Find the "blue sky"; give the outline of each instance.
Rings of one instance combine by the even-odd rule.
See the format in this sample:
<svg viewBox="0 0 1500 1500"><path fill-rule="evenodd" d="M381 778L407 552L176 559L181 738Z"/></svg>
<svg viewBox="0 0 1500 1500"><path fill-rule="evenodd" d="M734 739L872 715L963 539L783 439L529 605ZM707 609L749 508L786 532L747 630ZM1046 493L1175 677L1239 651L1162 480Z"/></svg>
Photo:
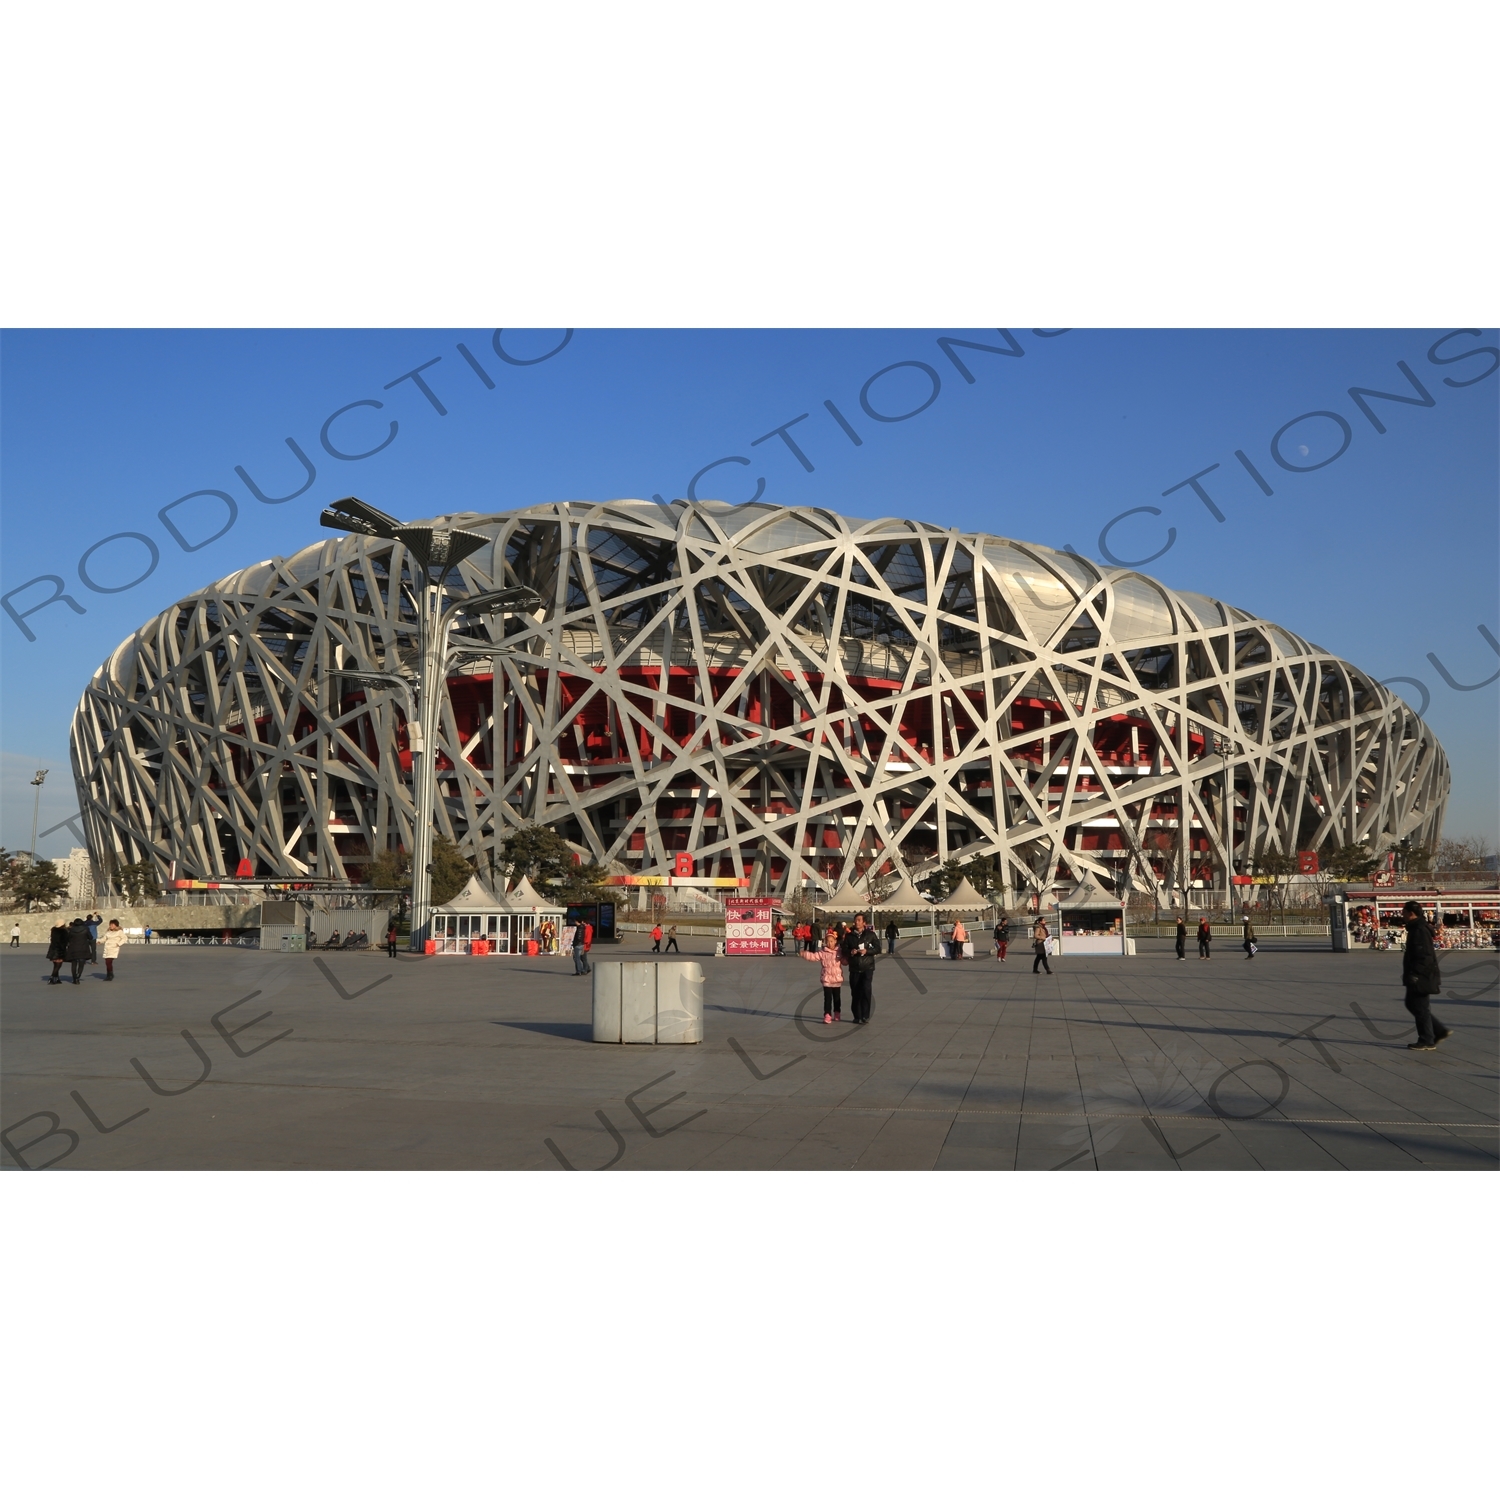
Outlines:
<svg viewBox="0 0 1500 1500"><path fill-rule="evenodd" d="M85 614L58 602L25 617L35 641L0 613L4 845L29 843L32 771L52 768L41 806L44 829L75 809L66 750L70 714L90 675L119 640L173 600L234 569L322 538L316 515L326 502L351 492L401 516L513 507L547 500L684 494L696 471L732 455L697 484L699 498L749 499L762 480L767 501L822 505L856 516L900 515L1064 546L1101 561L1100 531L1124 510L1156 505L1117 524L1106 545L1130 561L1177 541L1143 571L1276 620L1380 677L1414 677L1432 695L1427 715L1454 764L1448 832L1496 837L1497 684L1462 692L1446 683L1429 652L1459 685L1480 683L1500 667L1479 626L1500 637L1496 367L1494 330L1248 331L1010 330L1021 356L955 348L974 381L966 381L938 338L1007 347L995 329L871 331L575 331L507 331L499 358L490 329L362 331L18 331L0 337L0 592L55 573ZM1325 466L1296 473L1276 463L1270 441L1287 422L1329 411L1349 425L1346 451ZM187 553L158 517L162 507L202 489L230 495L238 516L222 537ZM1281 457L1305 468L1333 455L1345 439L1338 420L1322 415L1295 424L1280 440ZM220 528L230 507L210 495L168 513L189 544ZM1381 435L1348 392L1351 386L1415 395L1402 361L1435 404L1368 403L1387 430ZM331 457L319 440L326 418L351 403L375 401L338 417L329 441L352 454L397 434L380 452L354 462ZM255 499L237 466L269 497L288 495L307 479L289 436L317 469L307 493L274 506ZM22 613L54 591L38 583L9 599ZM1202 480L1222 521L1182 481L1216 463ZM812 471L771 431L806 413L790 431ZM832 400L863 440L856 448L824 407ZM437 358L422 374L446 415L404 374ZM1267 497L1235 456L1241 449L1274 493ZM41 844L52 855L73 841L64 829ZM485 371L491 390L457 350L461 342ZM1395 685L1417 707L1421 689Z"/></svg>

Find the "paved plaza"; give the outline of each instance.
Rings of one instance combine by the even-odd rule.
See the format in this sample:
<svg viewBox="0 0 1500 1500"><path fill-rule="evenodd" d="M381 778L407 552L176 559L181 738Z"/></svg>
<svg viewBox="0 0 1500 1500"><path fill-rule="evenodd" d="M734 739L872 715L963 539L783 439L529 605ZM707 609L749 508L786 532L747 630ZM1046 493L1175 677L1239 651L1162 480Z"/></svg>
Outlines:
<svg viewBox="0 0 1500 1500"><path fill-rule="evenodd" d="M610 1047L590 1041L590 983L565 960L263 954L233 949L127 947L112 985L94 967L79 986L48 987L40 948L4 954L4 1166L61 1169L969 1169L973 1170L1494 1169L1497 1164L1497 959L1484 951L1447 955L1437 1016L1456 1033L1434 1053L1410 1053L1397 954L1334 954L1311 942L1268 943L1253 962L1223 943L1211 962L1176 962L1168 942L1145 939L1138 958L1053 958L1054 976L1032 976L1030 956L943 963L915 939L878 967L872 1024L823 1026L817 968L797 959L714 959L702 939L684 948L705 967L705 1043L687 1047ZM647 957L648 941L634 937L595 958Z"/></svg>

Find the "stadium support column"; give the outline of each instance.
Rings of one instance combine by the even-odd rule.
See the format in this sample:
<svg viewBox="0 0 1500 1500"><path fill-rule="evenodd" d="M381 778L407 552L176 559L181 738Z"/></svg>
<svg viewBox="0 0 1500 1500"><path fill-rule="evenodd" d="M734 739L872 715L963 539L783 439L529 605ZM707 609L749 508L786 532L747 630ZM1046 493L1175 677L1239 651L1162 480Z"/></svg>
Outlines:
<svg viewBox="0 0 1500 1500"><path fill-rule="evenodd" d="M329 805L328 734L321 729L316 737L316 761L312 808L315 831L315 872L319 878L329 878L334 874L329 854L331 810ZM326 633L320 633L322 637L315 646L319 656L315 664L318 670L317 699L319 722L322 727L328 725L334 717L338 694L331 677L333 648Z"/></svg>
<svg viewBox="0 0 1500 1500"><path fill-rule="evenodd" d="M419 745L413 745L414 841L412 868L411 950L423 952L430 912L433 829L437 786L436 767L438 716L445 654L440 639L438 590L432 586L424 568L417 602L420 649L418 720Z"/></svg>
<svg viewBox="0 0 1500 1500"><path fill-rule="evenodd" d="M1191 804L1187 743L1186 694L1184 690L1177 716L1176 739L1173 749L1173 756L1177 763L1179 840L1179 880L1182 897L1182 909L1185 915L1189 907L1192 878Z"/></svg>

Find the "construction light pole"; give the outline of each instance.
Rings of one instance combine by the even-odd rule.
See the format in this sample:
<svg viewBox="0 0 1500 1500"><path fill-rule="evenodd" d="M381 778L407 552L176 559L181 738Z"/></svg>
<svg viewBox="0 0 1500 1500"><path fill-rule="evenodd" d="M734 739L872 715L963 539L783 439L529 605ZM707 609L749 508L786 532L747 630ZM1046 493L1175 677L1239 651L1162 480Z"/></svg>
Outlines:
<svg viewBox="0 0 1500 1500"><path fill-rule="evenodd" d="M524 586L490 590L443 602L443 591L449 571L461 561L490 543L491 538L466 530L425 525L407 525L351 496L335 502L319 517L322 525L334 529L402 542L422 570L415 601L420 652L416 690L416 720L408 713L409 744L413 758L414 846L412 857L411 952L423 952L431 906L431 864L437 790L437 755L439 715L450 657L502 654L500 643L460 642L450 653L449 636L456 617L467 614L500 615L537 608L543 601L535 591ZM410 707L410 683L395 674L355 672L342 675L349 679L401 685Z"/></svg>
<svg viewBox="0 0 1500 1500"><path fill-rule="evenodd" d="M37 864L36 849L40 791L49 771L45 769L39 769L34 776L29 784L35 787L33 825L30 847L30 862L33 867Z"/></svg>

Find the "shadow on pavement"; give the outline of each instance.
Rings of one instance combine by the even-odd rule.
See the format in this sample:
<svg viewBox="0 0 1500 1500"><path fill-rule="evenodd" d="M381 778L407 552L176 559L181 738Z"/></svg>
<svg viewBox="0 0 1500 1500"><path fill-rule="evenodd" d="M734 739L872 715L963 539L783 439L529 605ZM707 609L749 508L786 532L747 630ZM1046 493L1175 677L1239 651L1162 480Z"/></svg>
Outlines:
<svg viewBox="0 0 1500 1500"><path fill-rule="evenodd" d="M570 1040L592 1042L593 1031L591 1022L560 1022L542 1021L534 1022L512 1021L492 1021L490 1024L529 1031Z"/></svg>

